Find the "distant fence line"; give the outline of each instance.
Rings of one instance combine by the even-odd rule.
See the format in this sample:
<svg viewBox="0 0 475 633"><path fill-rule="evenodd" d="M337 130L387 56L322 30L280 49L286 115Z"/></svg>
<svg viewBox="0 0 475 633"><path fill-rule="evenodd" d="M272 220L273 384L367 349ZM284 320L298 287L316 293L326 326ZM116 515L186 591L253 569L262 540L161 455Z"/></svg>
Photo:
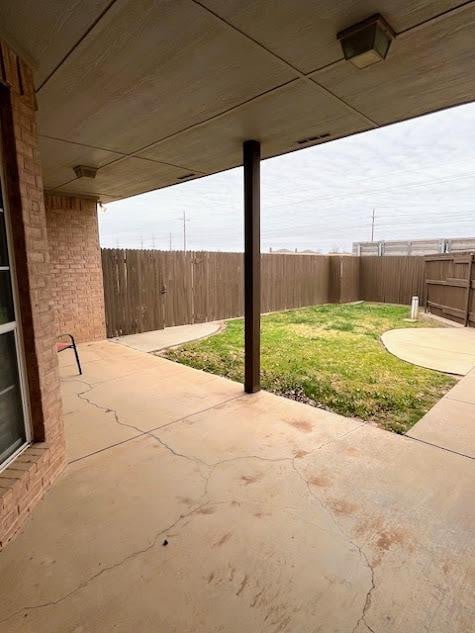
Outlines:
<svg viewBox="0 0 475 633"><path fill-rule="evenodd" d="M465 238L451 238L429 239L407 240L389 240L354 242L352 248L353 255L358 256L419 256L437 254L458 253L471 251L475 250L475 237L467 237Z"/></svg>
<svg viewBox="0 0 475 633"><path fill-rule="evenodd" d="M243 316L243 254L199 251L194 252L123 249L102 249L102 255L107 333L109 337L158 329L171 326L210 321ZM260 257L262 286L261 305L262 313L327 303L342 303L363 300L408 304L415 293L424 301L424 257L408 257L366 258L351 256L264 254Z"/></svg>

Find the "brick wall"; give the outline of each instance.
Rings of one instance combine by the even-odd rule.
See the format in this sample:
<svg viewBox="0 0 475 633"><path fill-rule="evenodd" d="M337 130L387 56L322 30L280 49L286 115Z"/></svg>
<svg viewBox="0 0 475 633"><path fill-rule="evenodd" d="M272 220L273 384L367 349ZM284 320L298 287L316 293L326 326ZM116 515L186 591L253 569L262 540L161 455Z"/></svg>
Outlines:
<svg viewBox="0 0 475 633"><path fill-rule="evenodd" d="M105 338L104 296L101 257L99 244L96 200L58 195L47 193L45 198L48 238L52 277L52 295L57 318L58 333L72 333L78 342L89 341Z"/></svg>
<svg viewBox="0 0 475 633"><path fill-rule="evenodd" d="M0 548L18 532L32 508L61 471L65 462L65 450L57 355L55 349L56 317L53 303L43 186L38 148L33 81L30 69L5 43L0 42L0 113L5 171L6 198L12 222L13 242L13 253L17 275L32 428L34 443L19 457L0 473Z"/></svg>

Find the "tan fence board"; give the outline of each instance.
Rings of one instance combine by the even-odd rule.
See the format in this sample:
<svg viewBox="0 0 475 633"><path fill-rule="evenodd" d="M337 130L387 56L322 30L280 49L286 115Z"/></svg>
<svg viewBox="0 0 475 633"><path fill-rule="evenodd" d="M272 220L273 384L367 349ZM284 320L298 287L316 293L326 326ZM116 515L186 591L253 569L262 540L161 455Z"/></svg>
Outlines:
<svg viewBox="0 0 475 633"><path fill-rule="evenodd" d="M243 253L197 252L108 249L102 249L102 256L107 332L108 337L174 326L243 316ZM370 301L409 304L413 295L417 294L423 302L424 295L424 257L369 257L310 255L263 254L261 261L262 290L261 299L261 312L270 312L326 303L350 302L362 299ZM436 260L435 266L445 265Z"/></svg>

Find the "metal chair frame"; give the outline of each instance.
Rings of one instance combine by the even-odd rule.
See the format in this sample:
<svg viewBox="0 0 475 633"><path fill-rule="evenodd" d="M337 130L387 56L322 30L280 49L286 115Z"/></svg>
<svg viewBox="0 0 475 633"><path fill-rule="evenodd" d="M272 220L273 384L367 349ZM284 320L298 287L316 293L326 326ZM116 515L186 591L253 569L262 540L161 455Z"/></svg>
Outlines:
<svg viewBox="0 0 475 633"><path fill-rule="evenodd" d="M57 342L57 353L64 351L68 349L72 349L74 353L76 362L78 369L79 375L82 375L82 370L81 366L78 352L74 336L68 333L64 333L59 336L58 339L65 337L69 337L71 343L67 344L65 341L63 344L59 341ZM60 345L64 345L65 346L58 347Z"/></svg>

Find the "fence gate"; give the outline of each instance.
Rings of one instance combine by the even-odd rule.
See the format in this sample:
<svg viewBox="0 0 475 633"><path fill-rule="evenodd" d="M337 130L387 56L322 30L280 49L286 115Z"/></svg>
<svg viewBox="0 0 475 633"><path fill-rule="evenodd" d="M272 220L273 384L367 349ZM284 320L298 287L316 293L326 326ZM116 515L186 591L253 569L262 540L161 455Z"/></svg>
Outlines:
<svg viewBox="0 0 475 633"><path fill-rule="evenodd" d="M458 254L427 256L425 260L425 269L427 305L431 313L456 321L466 326L475 327L475 258L474 253L468 254Z"/></svg>
<svg viewBox="0 0 475 633"><path fill-rule="evenodd" d="M165 289L163 275L164 268L160 252L117 249L102 249L102 262L104 282L105 307L107 336L112 337L164 328L164 297Z"/></svg>

